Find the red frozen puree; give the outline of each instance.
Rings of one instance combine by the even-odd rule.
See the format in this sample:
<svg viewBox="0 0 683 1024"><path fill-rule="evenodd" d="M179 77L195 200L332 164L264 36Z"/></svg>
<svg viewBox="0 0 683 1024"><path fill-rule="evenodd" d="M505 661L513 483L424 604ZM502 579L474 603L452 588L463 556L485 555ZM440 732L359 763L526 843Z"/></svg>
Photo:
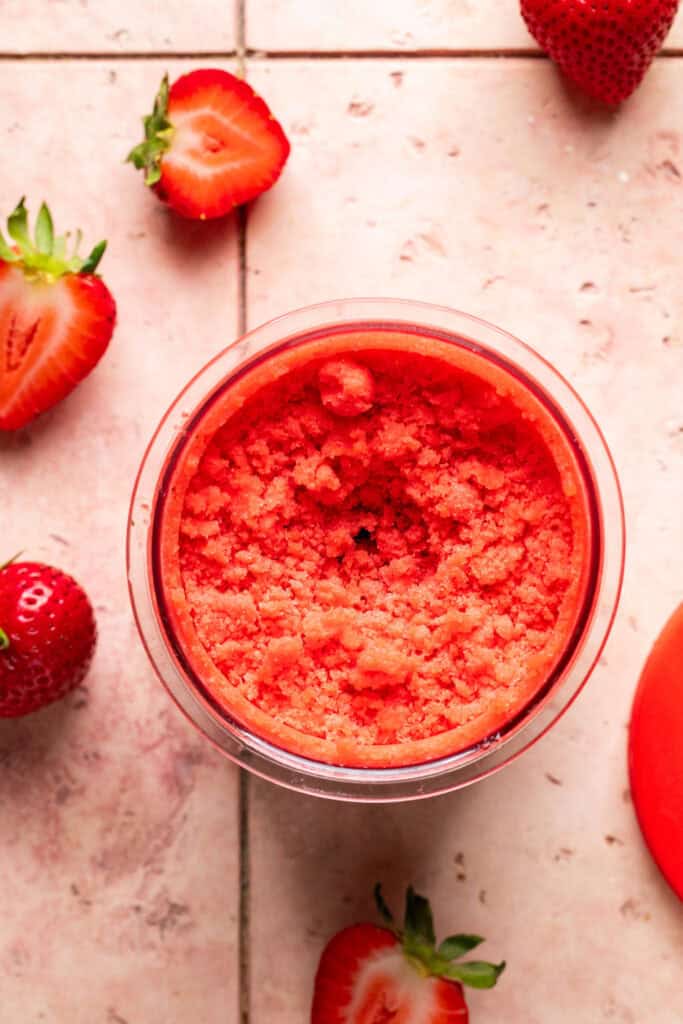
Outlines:
<svg viewBox="0 0 683 1024"><path fill-rule="evenodd" d="M215 398L195 429L175 467L162 519L162 578L172 629L194 671L219 704L242 725L286 749L323 761L351 766L392 766L416 763L456 752L491 735L522 710L547 679L566 646L584 596L589 533L584 491L570 447L548 411L521 382L492 362L451 343L410 333L348 330L272 355Z"/></svg>

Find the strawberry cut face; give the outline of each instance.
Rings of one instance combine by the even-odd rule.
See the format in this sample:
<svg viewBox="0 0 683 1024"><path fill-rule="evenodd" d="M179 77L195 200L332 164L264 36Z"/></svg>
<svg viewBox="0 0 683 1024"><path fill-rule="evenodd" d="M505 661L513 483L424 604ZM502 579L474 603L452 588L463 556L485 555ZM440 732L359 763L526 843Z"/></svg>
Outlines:
<svg viewBox="0 0 683 1024"><path fill-rule="evenodd" d="M27 278L18 266L0 264L0 429L11 430L21 427L62 399L85 377L106 350L112 332L115 316L114 302L99 278L67 275L52 283Z"/></svg>
<svg viewBox="0 0 683 1024"><path fill-rule="evenodd" d="M3 339L3 374L2 385L9 390L12 386L9 376L14 373L23 378L27 384L33 370L40 361L41 355L54 344L56 348L72 318L74 310L68 287L64 286L63 281L50 285L40 281L28 283L21 270L10 266L4 274L0 274L0 335Z"/></svg>
<svg viewBox="0 0 683 1024"><path fill-rule="evenodd" d="M71 255L67 251L68 236L55 237L49 209L43 204L36 220L34 240L29 235L27 212L22 199L8 219L8 232L15 245L9 244L0 232L0 430L18 429L68 395L101 358L113 333L116 311L114 300L102 280L95 272L107 244L101 242L85 260L78 256L79 233Z"/></svg>
<svg viewBox="0 0 683 1024"><path fill-rule="evenodd" d="M163 80L151 115L145 119L145 140L131 151L128 158L137 168L145 170L145 180L170 207L182 216L194 219L211 219L224 216L235 207L248 202L273 185L281 173L290 151L288 139L266 104L247 83L227 72L217 69L203 69L184 75L169 87L167 78Z"/></svg>
<svg viewBox="0 0 683 1024"><path fill-rule="evenodd" d="M461 985L435 977L428 977L406 956L400 940L388 930L367 924L361 924L345 929L333 938L323 953L318 971L311 1024L468 1024L468 1011Z"/></svg>
<svg viewBox="0 0 683 1024"><path fill-rule="evenodd" d="M425 1002L425 992L421 989L419 976L406 960L397 944L391 948L379 951L362 967L356 979L354 992L347 1013L348 1020L356 1024L410 1024Z"/></svg>
<svg viewBox="0 0 683 1024"><path fill-rule="evenodd" d="M459 986L433 978L424 978L406 958L398 945L393 948L381 951L365 964L358 975L352 1000L347 1011L348 1024L439 1024L449 1022L464 1024L468 1018L467 1008Z"/></svg>
<svg viewBox="0 0 683 1024"><path fill-rule="evenodd" d="M484 941L480 936L462 933L450 936L437 946L429 901L409 888L406 895L406 910L403 928L397 926L378 886L374 889L377 907L388 928L362 923L342 930L333 937L323 951L316 976L310 1024L468 1024L469 1018L462 983L478 988L493 988L506 964L495 964L482 961L462 961L462 957Z"/></svg>

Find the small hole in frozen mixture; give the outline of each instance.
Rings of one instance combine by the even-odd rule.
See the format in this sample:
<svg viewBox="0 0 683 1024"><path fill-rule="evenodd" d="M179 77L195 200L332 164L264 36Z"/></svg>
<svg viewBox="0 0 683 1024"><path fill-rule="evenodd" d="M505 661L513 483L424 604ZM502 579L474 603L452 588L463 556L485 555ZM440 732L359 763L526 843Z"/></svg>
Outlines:
<svg viewBox="0 0 683 1024"><path fill-rule="evenodd" d="M358 545L367 547L372 541L372 534L365 527L361 527L353 537L354 543Z"/></svg>

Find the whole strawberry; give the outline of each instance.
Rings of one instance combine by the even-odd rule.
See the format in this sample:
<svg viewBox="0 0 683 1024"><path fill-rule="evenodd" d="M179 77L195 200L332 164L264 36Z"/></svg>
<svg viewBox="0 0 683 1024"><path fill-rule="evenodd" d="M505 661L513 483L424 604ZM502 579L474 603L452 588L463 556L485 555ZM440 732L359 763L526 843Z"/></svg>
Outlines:
<svg viewBox="0 0 683 1024"><path fill-rule="evenodd" d="M8 244L0 232L0 430L13 430L23 426L67 396L93 368L106 350L113 332L116 315L115 301L96 271L106 246L105 242L99 243L85 260L78 256L79 231L71 254L67 252L67 236L55 237L50 211L43 203L36 220L34 238L30 238L27 213L23 198L8 219L8 232L13 244Z"/></svg>
<svg viewBox="0 0 683 1024"><path fill-rule="evenodd" d="M0 718L16 717L36 710L62 697L82 682L90 666L96 643L96 626L92 607L83 590L69 575L42 563L9 563L0 570Z"/></svg>
<svg viewBox="0 0 683 1024"><path fill-rule="evenodd" d="M428 901L409 888L407 892L405 918L402 929L396 926L377 885L375 892L377 905L386 927L379 927L372 924L358 924L342 930L331 939L322 954L316 976L311 1015L311 1024L445 1024L467 1024L469 1015L462 984L478 988L492 988L506 965L477 961L461 962L461 958L483 941L478 935L456 934L436 945L431 909Z"/></svg>
<svg viewBox="0 0 683 1024"><path fill-rule="evenodd" d="M541 47L558 65L569 79L592 98L615 106L630 96L640 83L670 30L679 5L678 0L521 0L521 12L529 30Z"/></svg>
<svg viewBox="0 0 683 1024"><path fill-rule="evenodd" d="M223 217L235 207L248 202L271 187L279 177L290 153L290 146L283 130L265 103L246 82L221 69L198 69L180 77L169 87L168 76L164 77L156 97L152 114L144 118L145 139L130 152L128 159L136 168L145 170L145 181L170 208L186 218L203 220Z"/></svg>

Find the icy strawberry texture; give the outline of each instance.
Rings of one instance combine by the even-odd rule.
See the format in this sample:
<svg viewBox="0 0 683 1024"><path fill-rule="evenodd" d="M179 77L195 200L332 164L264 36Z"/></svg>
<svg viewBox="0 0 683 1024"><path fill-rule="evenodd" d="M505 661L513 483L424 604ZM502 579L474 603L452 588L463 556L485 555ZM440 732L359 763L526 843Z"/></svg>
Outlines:
<svg viewBox="0 0 683 1024"><path fill-rule="evenodd" d="M370 334L328 341L329 356L321 344L273 357L242 381L240 394L229 388L211 411L212 429L200 431L175 472L163 544L169 610L186 657L215 699L243 725L289 750L332 763L360 766L411 764L460 750L494 732L521 710L545 682L564 649L576 621L586 558L586 520L579 474L549 414L519 381L482 358L458 354L458 347L405 334Z"/></svg>

